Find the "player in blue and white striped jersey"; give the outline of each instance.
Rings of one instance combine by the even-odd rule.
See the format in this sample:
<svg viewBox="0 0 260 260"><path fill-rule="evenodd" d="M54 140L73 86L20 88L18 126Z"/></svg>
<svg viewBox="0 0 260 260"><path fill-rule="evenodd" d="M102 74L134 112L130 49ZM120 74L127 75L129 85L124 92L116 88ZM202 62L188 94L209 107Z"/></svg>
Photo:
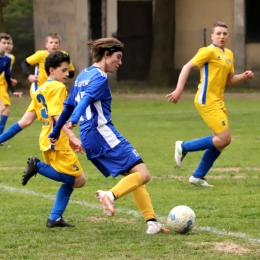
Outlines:
<svg viewBox="0 0 260 260"><path fill-rule="evenodd" d="M56 126L50 136L51 144L55 145L55 143L59 137L60 130L67 120L66 124L70 129L80 121L80 137L88 158L101 172L105 177L123 175L124 177L109 191L104 191L100 190L96 192L96 197L103 205L104 212L109 216L115 215L114 200L118 199L127 194L132 192L135 201L148 225L147 234L154 234L160 232L167 232L163 225L157 222L151 201L149 195L146 190L145 184L150 180L150 173L143 162L141 157L131 144L117 131L111 120L111 106L112 98L110 89L108 82L107 72L115 72L122 63L123 48L123 44L119 41L113 38L104 38L93 41L89 41L88 44L92 49L93 65L81 72L76 80L68 98L65 102L63 111Z"/></svg>

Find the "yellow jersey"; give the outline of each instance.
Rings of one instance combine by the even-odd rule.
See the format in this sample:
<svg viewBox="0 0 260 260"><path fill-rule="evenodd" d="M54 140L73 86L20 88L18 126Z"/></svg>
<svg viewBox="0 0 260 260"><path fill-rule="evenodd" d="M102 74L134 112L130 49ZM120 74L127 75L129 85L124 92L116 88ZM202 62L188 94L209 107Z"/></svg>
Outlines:
<svg viewBox="0 0 260 260"><path fill-rule="evenodd" d="M32 84L31 93L34 93L37 89L39 87L46 81L48 77L46 73L44 64L45 62L46 57L50 54L47 50L40 50L35 53L27 58L26 59L27 63L31 65L31 66L35 66L35 75L38 75L38 82ZM74 67L72 63L70 63L69 66L69 71L74 71ZM67 52L62 51L65 53Z"/></svg>
<svg viewBox="0 0 260 260"><path fill-rule="evenodd" d="M62 129L60 135L60 136L55 146L50 146L50 141L48 137L52 130L55 125L55 121L53 116L59 116L63 109L63 103L67 97L66 86L62 83L58 81L54 80L47 80L42 86L38 88L33 97L34 109L37 115L38 120L42 121L42 127L39 139L40 149L42 151L46 151L50 149L55 150L66 150L70 149L69 142L69 138Z"/></svg>
<svg viewBox="0 0 260 260"><path fill-rule="evenodd" d="M5 79L5 74L3 71L0 75L0 86L5 88L7 91L8 87L7 83ZM8 54L11 58L11 71L13 66L13 65L15 61L15 56L12 54Z"/></svg>
<svg viewBox="0 0 260 260"><path fill-rule="evenodd" d="M228 76L230 73L234 73L234 59L233 54L228 48L223 50L212 43L211 45L201 48L197 53L191 60L190 62L196 66L200 68L200 82L198 86L198 90L196 94L194 102L199 104L208 105L212 105L217 103L223 105L223 97L227 81Z"/></svg>

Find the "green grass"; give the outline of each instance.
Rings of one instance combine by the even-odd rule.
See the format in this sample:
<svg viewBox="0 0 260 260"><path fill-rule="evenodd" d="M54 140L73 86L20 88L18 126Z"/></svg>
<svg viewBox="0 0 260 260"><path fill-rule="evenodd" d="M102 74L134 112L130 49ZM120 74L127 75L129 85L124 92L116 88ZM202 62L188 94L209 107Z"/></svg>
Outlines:
<svg viewBox="0 0 260 260"><path fill-rule="evenodd" d="M112 219L103 214L100 203L94 198L95 190L100 189L110 189L119 179L105 179L83 155L79 157L88 180L84 188L75 190L64 215L65 219L77 225L74 229L47 229L45 225L57 190L60 184L38 175L24 187L19 183L28 157L32 155L42 158L39 150L38 141L41 126L39 122L35 122L0 148L0 220L1 224L0 239L0 259L101 259L121 260L180 259L235 259L259 259L260 245L259 225L260 205L259 121L259 107L260 93L231 93L226 95L225 103L229 113L229 122L233 140L231 144L218 159L207 176L209 183L216 186L210 190L189 185L188 180L202 156L202 152L188 154L183 163L182 168L176 168L173 159L173 149L175 140L186 140L209 135L209 130L196 111L193 104L193 94L185 93L177 105L168 103L164 94L136 94L132 95L118 94L113 95L112 119L117 128L134 146L141 155L153 177L147 185L157 217L162 223L166 223L166 218L170 210L176 205L188 205L195 211L197 218L196 227L189 233L185 235L171 234L145 235L146 225L133 201L132 196L128 195L115 202L116 214ZM25 96L21 99L12 99L11 114L8 122L8 126L20 119L29 104L29 97Z"/></svg>

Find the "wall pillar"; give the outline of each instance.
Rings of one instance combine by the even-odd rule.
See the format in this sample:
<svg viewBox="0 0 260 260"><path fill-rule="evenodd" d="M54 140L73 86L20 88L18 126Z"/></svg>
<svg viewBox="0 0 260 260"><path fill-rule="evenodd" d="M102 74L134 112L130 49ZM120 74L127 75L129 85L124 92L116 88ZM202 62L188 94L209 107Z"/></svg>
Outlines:
<svg viewBox="0 0 260 260"><path fill-rule="evenodd" d="M245 71L245 7L244 0L234 0L234 44L235 48L234 51L235 65L235 69L236 73L240 73Z"/></svg>

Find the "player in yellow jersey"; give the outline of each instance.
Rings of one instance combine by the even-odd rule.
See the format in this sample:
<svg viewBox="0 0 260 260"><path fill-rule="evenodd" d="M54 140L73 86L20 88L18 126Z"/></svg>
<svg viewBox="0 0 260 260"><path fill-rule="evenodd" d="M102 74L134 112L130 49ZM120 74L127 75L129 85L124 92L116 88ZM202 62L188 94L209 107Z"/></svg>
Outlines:
<svg viewBox="0 0 260 260"><path fill-rule="evenodd" d="M51 53L59 50L61 42L61 37L56 33L51 33L46 37L45 44L46 50L40 50L35 53L27 58L21 63L22 67L23 73L27 76L29 81L32 83L30 91L31 96L33 99L33 95L39 86L40 87L47 79L47 75L45 71L44 64L46 57ZM23 116L20 120L9 127L4 133L0 135L0 144L8 140L14 136L22 130L30 125L36 118L34 111L34 104L35 103L31 102L27 110ZM69 68L69 78L74 78L74 68L71 62ZM31 74L29 67L31 66L35 66L35 75Z"/></svg>
<svg viewBox="0 0 260 260"><path fill-rule="evenodd" d="M2 112L0 122L0 133L1 135L5 127L7 121L10 114L10 104L11 106L10 98L8 92L8 87L7 83L5 79L5 73L3 72L0 76L0 99L2 102ZM13 54L11 54L13 47L13 42L11 36L10 37L9 41L8 39L8 44L6 52L8 53L11 58L11 70L15 61L15 58ZM15 86L17 85L17 80L12 78L10 78L12 85Z"/></svg>
<svg viewBox="0 0 260 260"><path fill-rule="evenodd" d="M212 43L211 45L200 49L194 57L183 67L179 77L176 89L171 93L166 96L169 102L177 103L180 98L191 69L200 68L200 81L197 93L194 100L195 106L204 121L211 130L213 135L185 142L179 141L175 142L175 162L179 168L183 159L187 153L196 151L205 150L204 154L199 165L193 174L189 179L189 182L197 186L210 187L214 187L208 183L204 177L210 169L225 147L229 145L231 141L231 135L228 122L227 112L223 100L223 96L226 85L234 85L246 79L250 80L254 79L254 73L249 70L239 74L234 74L234 62L233 53L228 49L224 47L228 39L228 28L226 24L222 22L216 22L213 26L211 35Z"/></svg>
<svg viewBox="0 0 260 260"><path fill-rule="evenodd" d="M74 147L76 152L79 152L82 148L80 140L77 139L71 130L64 126L61 132L60 138L55 147L51 145L48 137L59 118L63 108L63 103L67 97L66 86L63 84L69 75L69 67L70 59L69 55L61 51L57 51L50 54L45 61L45 68L48 75L47 81L38 88L33 96L33 104L34 108L33 112L42 123L42 127L39 139L40 149L44 159L45 164L35 157L31 156L28 160L28 165L22 177L22 184L26 185L29 179L38 173L53 180L63 183L58 190L53 208L46 224L47 228L60 227L73 227L75 226L66 222L61 218L64 212L74 188L79 188L84 186L86 179L79 161L76 155L72 150L69 143Z"/></svg>

